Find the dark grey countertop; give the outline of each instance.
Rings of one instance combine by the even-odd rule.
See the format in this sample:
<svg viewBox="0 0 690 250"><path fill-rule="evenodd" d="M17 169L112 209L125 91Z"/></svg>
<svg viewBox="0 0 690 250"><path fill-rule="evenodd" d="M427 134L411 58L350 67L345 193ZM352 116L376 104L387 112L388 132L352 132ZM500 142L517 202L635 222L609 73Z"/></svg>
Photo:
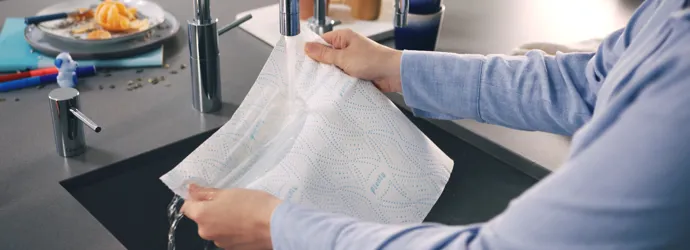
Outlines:
<svg viewBox="0 0 690 250"><path fill-rule="evenodd" d="M243 31L235 30L220 37L224 108L217 114L201 114L192 109L188 69L170 76L165 69L147 69L138 75L134 70L114 71L111 77L93 77L80 84L83 111L104 128L99 135L87 130L86 139L89 150L84 155L70 159L61 158L55 153L47 96L52 87L41 89L27 89L10 93L0 93L0 98L7 99L0 106L0 249L123 249L125 248L60 185L59 181L88 172L139 154L219 127L229 119L255 80L270 52L271 48ZM483 1L461 0L449 1L438 50L469 53L505 53L524 43L534 41L570 42L603 35L623 25L638 1L590 0L556 1L550 0L487 0ZM492 152L507 162L526 163L552 169L559 159L540 159L545 155L563 155L567 148L567 143L552 146L563 138L531 132L520 132L467 121L447 122L433 121L440 127L465 140L475 140L478 147ZM236 13L276 2L269 0L250 1L212 1L213 16L221 18L221 23L229 23ZM0 0L0 17L27 16L58 0ZM188 61L184 28L176 39L165 46L166 62L175 68ZM126 91L126 82L137 77L146 77L166 75L169 88L162 84L147 86L136 91ZM159 1L182 22L192 15L192 2L179 0ZM392 99L399 105L404 105L400 97L392 95ZM98 85L106 86L105 90L99 90ZM113 83L115 89L106 88Z"/></svg>

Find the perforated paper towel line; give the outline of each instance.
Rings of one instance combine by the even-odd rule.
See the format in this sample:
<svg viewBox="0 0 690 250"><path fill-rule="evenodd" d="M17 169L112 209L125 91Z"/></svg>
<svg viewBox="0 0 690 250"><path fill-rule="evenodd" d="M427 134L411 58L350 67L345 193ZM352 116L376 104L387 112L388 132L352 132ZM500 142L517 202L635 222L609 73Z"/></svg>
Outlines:
<svg viewBox="0 0 690 250"><path fill-rule="evenodd" d="M162 181L179 196L186 197L186 185L193 182L218 188L240 187L263 190L289 202L302 204L375 222L388 223L421 222L436 202L449 178L454 163L439 149L382 94L369 82L352 78L333 66L318 63L303 55L304 41L323 41L305 27L301 35L287 42L283 38L274 49L254 85L239 108L229 121L170 172L161 177Z"/></svg>

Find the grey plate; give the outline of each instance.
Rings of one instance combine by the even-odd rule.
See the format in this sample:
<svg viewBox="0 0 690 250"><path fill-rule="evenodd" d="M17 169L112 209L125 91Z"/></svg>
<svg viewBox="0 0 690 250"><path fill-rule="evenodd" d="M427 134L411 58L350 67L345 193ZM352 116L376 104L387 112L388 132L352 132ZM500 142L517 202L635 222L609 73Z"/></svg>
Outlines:
<svg viewBox="0 0 690 250"><path fill-rule="evenodd" d="M149 28L141 31L123 34L124 33L112 33L112 38L108 39L86 40L86 34L82 34L75 38L71 33L73 26L65 27L61 27L64 20L57 20L40 23L38 26L46 35L68 42L79 44L83 46L90 46L117 43L144 36L147 32L154 28L165 20L165 11L157 4L153 2L145 0L118 0L127 6L137 8L137 16L140 18L147 18L149 23ZM79 8L89 8L97 5L101 2L97 0L75 0L75 1L59 3L48 7L38 12L36 16L58 13L74 11Z"/></svg>
<svg viewBox="0 0 690 250"><path fill-rule="evenodd" d="M25 28L24 36L26 40L33 49L46 55L51 56L56 56L62 52L69 52L74 59L109 59L129 57L153 50L159 48L161 43L174 36L180 30L180 24L172 14L165 12L165 21L157 27L149 31L150 35L140 38L112 44L102 45L85 46L63 41L46 34L40 29L32 25Z"/></svg>

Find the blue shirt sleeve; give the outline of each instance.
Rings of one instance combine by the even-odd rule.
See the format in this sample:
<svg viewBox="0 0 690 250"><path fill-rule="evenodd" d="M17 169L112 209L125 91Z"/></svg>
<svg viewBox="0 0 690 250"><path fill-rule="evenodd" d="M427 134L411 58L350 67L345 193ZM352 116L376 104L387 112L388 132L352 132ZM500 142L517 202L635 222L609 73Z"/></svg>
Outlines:
<svg viewBox="0 0 690 250"><path fill-rule="evenodd" d="M653 18L667 18L658 14L661 1L645 1L635 12L626 26L605 38L596 53L560 53L554 56L546 55L538 51L532 51L523 56L457 54L437 52L405 51L402 58L401 69L403 94L406 104L411 107L415 115L426 118L451 120L458 119L470 119L522 130L532 130L571 135L585 123L591 119L598 92L612 67L616 64L633 39L645 26Z"/></svg>
<svg viewBox="0 0 690 250"><path fill-rule="evenodd" d="M627 27L614 32L603 41L596 53L559 53L554 56L546 55L539 51L530 51L524 56L458 54L437 52L407 51L403 53L401 69L403 94L406 104L411 107L415 115L426 118L451 120L458 119L470 119L522 130L534 130L567 135L571 135L591 118L599 90L608 73L629 44L631 35L639 31L634 22L630 22ZM632 20L638 19L646 13L638 10ZM639 10L645 9L644 4Z"/></svg>
<svg viewBox="0 0 690 250"><path fill-rule="evenodd" d="M435 52L407 51L403 53L401 69L403 94L407 105L412 108L415 115L427 118L444 119L474 119L478 121L524 130L535 130L570 135L591 118L597 89L589 88L584 69L595 53L573 53L550 56L534 49L523 56L490 55L486 56Z"/></svg>

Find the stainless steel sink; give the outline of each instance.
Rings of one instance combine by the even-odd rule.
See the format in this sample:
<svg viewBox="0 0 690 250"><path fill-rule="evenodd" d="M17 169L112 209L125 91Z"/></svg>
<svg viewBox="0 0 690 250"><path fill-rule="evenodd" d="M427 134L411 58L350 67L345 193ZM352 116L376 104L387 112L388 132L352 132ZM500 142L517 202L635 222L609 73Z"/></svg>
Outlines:
<svg viewBox="0 0 690 250"><path fill-rule="evenodd" d="M166 249L169 224L166 214L166 207L172 198L172 194L158 178L175 166L215 131L210 131L140 155L92 172L63 181L62 185L101 223L128 249L140 249L145 250ZM415 118L406 112L409 118L455 162L454 172L443 194L425 220L455 225L485 221L499 213L505 208L510 200L535 183L537 179L501 161L489 154L421 119ZM195 223L185 219L180 223L176 236L178 249L203 249L203 241L197 236Z"/></svg>

